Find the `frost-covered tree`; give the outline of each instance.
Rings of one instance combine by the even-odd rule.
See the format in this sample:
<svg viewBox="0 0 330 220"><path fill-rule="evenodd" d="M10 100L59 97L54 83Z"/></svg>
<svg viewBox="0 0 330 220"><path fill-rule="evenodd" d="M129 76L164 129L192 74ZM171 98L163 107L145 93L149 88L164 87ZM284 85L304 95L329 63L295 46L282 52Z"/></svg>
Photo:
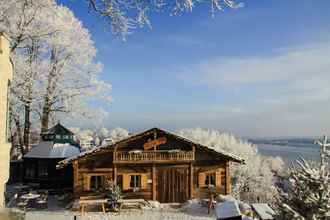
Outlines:
<svg viewBox="0 0 330 220"><path fill-rule="evenodd" d="M101 129L97 130L84 129L76 128L70 128L71 131L75 134L76 140L80 143L88 148L90 147L88 143L93 143L93 145L97 147L101 145L103 146L115 143L128 137L129 133L126 129L118 127L111 130L109 130L106 128L102 127Z"/></svg>
<svg viewBox="0 0 330 220"><path fill-rule="evenodd" d="M34 105L37 98L36 92L37 90L37 80L39 77L39 73L43 72L42 68L41 55L43 48L42 39L52 32L47 25L47 17L46 12L55 5L53 0L26 0L22 1L14 0L0 1L0 29L6 33L11 38L11 45L12 59L14 66L14 78L11 89L11 113L13 140L17 140L22 155L27 149L25 147L30 145L31 122L33 117Z"/></svg>
<svg viewBox="0 0 330 220"><path fill-rule="evenodd" d="M115 128L110 131L109 135L106 139L107 144L112 144L124 139L128 137L129 135L129 131L123 128L117 127L119 128ZM102 144L103 146L103 143Z"/></svg>
<svg viewBox="0 0 330 220"><path fill-rule="evenodd" d="M104 119L101 117L106 115L102 108L91 108L90 103L97 99L107 103L111 101L109 93L112 87L108 84L98 79L102 68L101 64L95 62L96 49L87 29L83 27L82 23L74 17L73 13L67 8L56 4L55 0L9 0L0 2L0 29L5 32L11 39L12 58L14 65L14 79L12 85L12 113L13 134L21 136L16 138L21 145L29 146L31 124L39 124L42 129L48 128L52 122L65 118L75 119L98 118L90 121L97 122Z"/></svg>
<svg viewBox="0 0 330 220"><path fill-rule="evenodd" d="M105 139L109 136L110 132L107 128L103 127L100 129L99 128L98 134L99 140L100 138L100 143L102 143L104 139Z"/></svg>
<svg viewBox="0 0 330 220"><path fill-rule="evenodd" d="M64 113L68 113L83 114L86 118L91 110L87 104L92 99L100 99L106 102L112 101L109 92L112 86L102 81L98 80L98 75L101 70L101 64L93 62L96 54L96 50L93 42L87 29L83 27L80 21L76 19L72 12L68 8L61 6L56 6L56 10L51 19L52 30L57 30L47 38L47 44L49 48L48 54L49 68L44 80L45 84L41 116L41 129L47 129L51 114Z"/></svg>
<svg viewBox="0 0 330 220"><path fill-rule="evenodd" d="M233 165L233 171L232 175L233 183L233 193L236 198L250 202L274 202L277 194L277 192L274 184L276 180L274 175L282 170L283 162L280 158L264 157L259 154L256 147L252 144L235 137L234 135L226 133L222 133L216 130L207 130L199 128L195 128L193 129L185 129L178 131L178 134L189 139L214 149L219 152L223 151L237 155L243 158L247 164L243 165Z"/></svg>
<svg viewBox="0 0 330 220"><path fill-rule="evenodd" d="M328 149L330 146L327 142L327 138L325 135L322 142L317 142L320 146L320 161L317 166L313 166L308 162L301 158L290 168L288 177L289 189L287 193L283 193L278 203L279 214L278 219L289 220L309 220L330 219L330 174L327 159L329 159L330 154L330 150Z"/></svg>
<svg viewBox="0 0 330 220"><path fill-rule="evenodd" d="M86 150L90 149L90 148L95 146L95 132L91 130L87 129L83 130L79 128L74 127L69 129L74 133L75 139L75 141L79 143L82 148L82 150Z"/></svg>
<svg viewBox="0 0 330 220"><path fill-rule="evenodd" d="M191 12L196 5L203 3L208 3L210 6L210 10L213 16L216 10L223 10L224 7L235 8L243 7L243 3L237 3L233 0L151 0L129 0L131 1L123 0L86 0L94 11L95 11L104 19L110 24L113 33L124 37L128 34L137 26L141 27L147 25L151 28L151 23L149 19L149 14L155 12L168 12L172 15L176 15L180 14L184 12Z"/></svg>
<svg viewBox="0 0 330 220"><path fill-rule="evenodd" d="M48 17L52 12L51 10L55 4L55 0L8 0L4 1L0 1L0 30L5 32L9 36L11 40L11 50L13 53L17 49L23 48L31 43L31 39L39 39L37 38L45 37L54 30L49 29L48 24L49 22Z"/></svg>

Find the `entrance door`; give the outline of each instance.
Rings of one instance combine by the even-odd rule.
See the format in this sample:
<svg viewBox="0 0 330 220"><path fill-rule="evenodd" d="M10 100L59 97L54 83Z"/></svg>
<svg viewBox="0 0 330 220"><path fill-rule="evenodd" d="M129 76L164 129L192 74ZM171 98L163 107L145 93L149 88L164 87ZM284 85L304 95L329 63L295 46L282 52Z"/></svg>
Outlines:
<svg viewBox="0 0 330 220"><path fill-rule="evenodd" d="M157 170L158 173L157 178L157 200L162 203L181 203L187 201L189 197L189 172L188 168L162 168Z"/></svg>

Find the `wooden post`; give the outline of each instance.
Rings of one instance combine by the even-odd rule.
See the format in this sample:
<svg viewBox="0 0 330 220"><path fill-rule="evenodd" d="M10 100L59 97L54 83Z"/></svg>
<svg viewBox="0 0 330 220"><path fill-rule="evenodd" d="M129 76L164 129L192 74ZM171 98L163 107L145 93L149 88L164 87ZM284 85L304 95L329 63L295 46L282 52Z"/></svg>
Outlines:
<svg viewBox="0 0 330 220"><path fill-rule="evenodd" d="M156 174L156 167L154 163L152 166L152 200L155 201L156 201L157 197L156 199L157 195L156 197L157 194L156 189L157 191L156 186L157 182L155 181L157 181Z"/></svg>
<svg viewBox="0 0 330 220"><path fill-rule="evenodd" d="M189 189L190 195L189 194L190 199L193 199L194 195L194 187L193 183L194 171L193 163L190 163L190 173L189 177L190 175L190 179L189 183L190 181L189 187L190 185L190 191Z"/></svg>
<svg viewBox="0 0 330 220"><path fill-rule="evenodd" d="M79 169L78 160L75 160L73 163L73 168L74 180L73 189L75 193L78 189L77 189L79 181L78 182L79 173Z"/></svg>
<svg viewBox="0 0 330 220"><path fill-rule="evenodd" d="M195 146L192 147L193 153L193 160L195 160Z"/></svg>
<svg viewBox="0 0 330 220"><path fill-rule="evenodd" d="M154 131L154 140L158 139L157 138L157 133L158 132ZM156 151L156 146L154 146L154 151Z"/></svg>
<svg viewBox="0 0 330 220"><path fill-rule="evenodd" d="M116 186L117 184L117 166L115 163L113 166L113 181Z"/></svg>
<svg viewBox="0 0 330 220"><path fill-rule="evenodd" d="M228 161L226 161L226 184L225 191L226 195L231 194L231 179L230 170L230 166L229 168L230 162Z"/></svg>
<svg viewBox="0 0 330 220"><path fill-rule="evenodd" d="M117 160L117 152L116 154L117 150L117 147L115 147L113 153L113 162L116 162Z"/></svg>

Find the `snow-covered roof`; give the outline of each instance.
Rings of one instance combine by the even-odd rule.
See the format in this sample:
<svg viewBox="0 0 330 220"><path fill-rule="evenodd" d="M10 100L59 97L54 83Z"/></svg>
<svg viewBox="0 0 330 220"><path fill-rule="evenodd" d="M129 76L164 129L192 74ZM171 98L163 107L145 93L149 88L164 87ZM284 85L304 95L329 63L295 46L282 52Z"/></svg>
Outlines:
<svg viewBox="0 0 330 220"><path fill-rule="evenodd" d="M216 154L224 156L236 162L244 163L244 159L234 154L223 151L215 150L206 146L194 142L177 134L174 134L163 129L155 128L151 128L153 129L150 129L134 135L131 135L124 139L109 145L105 145L97 147L87 151L83 152L78 155L71 157L59 162L59 167L64 166L67 164L71 163L72 161L85 156L91 154L104 150L113 148L116 144L118 144L126 142L144 135L145 134L153 131L156 130L163 132L168 135L173 136L178 139L180 139L186 142L188 142L200 148Z"/></svg>
<svg viewBox="0 0 330 220"><path fill-rule="evenodd" d="M55 143L55 144L51 141L42 141L36 146L31 149L31 151L24 155L24 158L66 158L74 156L80 154L80 152L79 148L75 146L68 143Z"/></svg>
<svg viewBox="0 0 330 220"><path fill-rule="evenodd" d="M253 209L260 218L262 220L271 220L275 218L273 217L275 214L275 213L273 209L269 207L269 205L265 203L256 203L251 205Z"/></svg>
<svg viewBox="0 0 330 220"><path fill-rule="evenodd" d="M237 217L241 216L241 211L240 213L239 207L237 203L238 202L231 201L227 201L222 203L217 204L215 210L217 219L223 219L223 220L235 217Z"/></svg>

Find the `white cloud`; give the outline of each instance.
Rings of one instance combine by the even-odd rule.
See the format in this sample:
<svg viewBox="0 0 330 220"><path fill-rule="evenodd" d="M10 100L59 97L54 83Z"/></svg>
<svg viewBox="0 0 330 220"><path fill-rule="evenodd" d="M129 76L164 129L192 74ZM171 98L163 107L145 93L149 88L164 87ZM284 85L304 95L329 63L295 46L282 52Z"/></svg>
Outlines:
<svg viewBox="0 0 330 220"><path fill-rule="evenodd" d="M232 104L224 104L217 110L209 108L190 116L191 120L201 122L203 127L214 127L233 131L241 135L274 136L297 135L318 135L322 132L330 132L330 122L329 118L330 112L330 41L297 48L282 49L269 56L259 56L240 58L225 58L221 57L207 60L187 68L178 78L186 82L209 87L216 93L218 89L227 90ZM236 100L238 90L240 98ZM249 102L241 102L246 98ZM242 109L236 112L232 109Z"/></svg>
<svg viewBox="0 0 330 220"><path fill-rule="evenodd" d="M329 56L330 58L330 43L326 43L322 44L318 44L313 47L301 48L294 50L286 50L280 54L275 55L268 57L227 58L216 58L202 62L192 67L194 73L192 76L185 73L181 74L180 78L193 81L195 83L200 83L213 86L239 86L255 84L281 82L287 82L295 86L297 82L304 82L307 80L323 79L323 77L330 79L329 71L330 67ZM311 86L315 87L315 85L308 83Z"/></svg>

